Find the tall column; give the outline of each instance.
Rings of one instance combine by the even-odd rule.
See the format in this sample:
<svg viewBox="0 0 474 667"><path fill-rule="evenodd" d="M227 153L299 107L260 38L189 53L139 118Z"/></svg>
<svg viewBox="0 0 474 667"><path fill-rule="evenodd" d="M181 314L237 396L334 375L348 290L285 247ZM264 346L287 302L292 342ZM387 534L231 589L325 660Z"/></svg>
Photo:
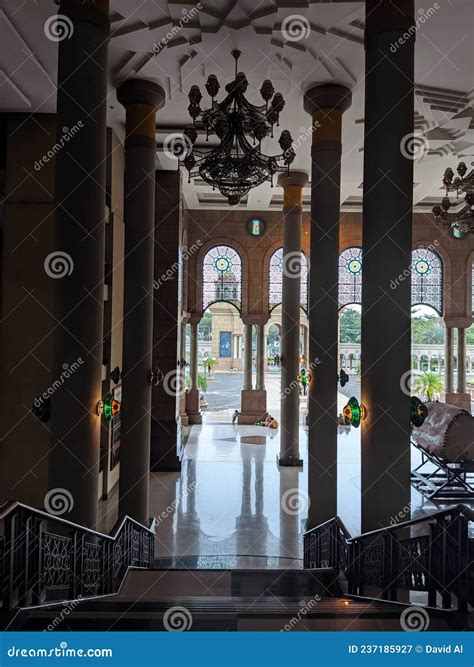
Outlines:
<svg viewBox="0 0 474 667"><path fill-rule="evenodd" d="M308 406L309 410L308 427L308 489L311 502L308 518L309 529L337 515L337 448L338 418L337 401L338 343L338 275L342 114L351 105L351 92L347 87L332 84L314 86L305 94L304 109L313 116L313 131L311 190L311 216L309 306L309 364L317 363L309 389Z"/></svg>
<svg viewBox="0 0 474 667"><path fill-rule="evenodd" d="M366 0L365 50L366 56L363 216L362 327L362 401L367 409L367 417L362 423L361 446L361 468L362 532L369 531L388 525L391 518L410 504L410 396L402 390L401 375L411 367L411 280L404 280L394 291L389 288L391 280L404 273L411 264L413 203L413 157L406 153L414 132L414 57L413 0L402 0L396 4L388 0Z"/></svg>
<svg viewBox="0 0 474 667"><path fill-rule="evenodd" d="M252 324L245 324L244 327L244 381L243 390L252 390Z"/></svg>
<svg viewBox="0 0 474 667"><path fill-rule="evenodd" d="M449 326L446 326L445 333L445 395L449 394L453 392L453 353L454 349L453 334L453 328Z"/></svg>
<svg viewBox="0 0 474 667"><path fill-rule="evenodd" d="M463 395L466 391L466 329L462 327L458 327L457 358L457 392Z"/></svg>
<svg viewBox="0 0 474 667"><path fill-rule="evenodd" d="M155 288L153 310L153 366L159 369L163 375L163 381L152 388L152 413L150 461L152 471L179 471L181 467L180 457L182 453L179 414L179 395L182 388L179 380L180 372L178 365L182 303L181 276L179 268L182 264L181 246L182 236L181 175L179 171L155 171L155 239L154 268Z"/></svg>
<svg viewBox="0 0 474 667"><path fill-rule="evenodd" d="M191 385L186 394L186 410L189 423L194 424L202 423L202 416L200 410L200 403L198 383L198 332L199 320L196 315L192 315L190 321L190 377Z"/></svg>
<svg viewBox="0 0 474 667"><path fill-rule="evenodd" d="M56 130L58 143L63 142L65 129L79 128L56 157L55 195L57 204L56 215L55 254L64 261L63 277L57 281L56 316L58 322L54 347L53 377L60 377L66 364L83 361L80 369L69 377L51 399L51 419L52 445L49 457L49 489L67 490L72 499L63 517L94 527L97 519L100 419L95 408L101 398L102 366L103 307L106 156L107 65L108 39L110 29L108 0L94 1L61 0L59 13L71 21L70 35L58 43L58 57Z"/></svg>
<svg viewBox="0 0 474 667"><path fill-rule="evenodd" d="M277 181L284 190L283 227L282 307L281 329L281 410L279 466L302 466L303 462L299 453L299 385L297 381L299 370L300 312L301 260L302 194L304 185L308 182L308 175L304 172L295 171L288 175L281 175Z"/></svg>
<svg viewBox="0 0 474 667"><path fill-rule="evenodd" d="M122 394L123 403L120 459L121 463L119 491L119 516L129 515L142 523L148 519L152 385L149 377L152 369L153 329L154 224L155 190L154 180L156 144L155 137L155 111L163 106L165 98L164 92L160 86L145 80L131 79L119 86L117 93L118 100L126 109L126 131L125 148L126 154L124 199L125 211L124 286L124 332Z"/></svg>
<svg viewBox="0 0 474 667"><path fill-rule="evenodd" d="M257 324L257 362L256 385L256 389L260 391L265 390L265 363L266 359L265 338L265 324Z"/></svg>

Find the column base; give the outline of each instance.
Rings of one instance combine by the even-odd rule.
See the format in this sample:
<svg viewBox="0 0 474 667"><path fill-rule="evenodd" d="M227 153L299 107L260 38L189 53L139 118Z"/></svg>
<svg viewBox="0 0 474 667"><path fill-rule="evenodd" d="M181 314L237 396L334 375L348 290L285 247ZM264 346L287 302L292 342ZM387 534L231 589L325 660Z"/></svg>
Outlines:
<svg viewBox="0 0 474 667"><path fill-rule="evenodd" d="M454 393L445 393L445 402L458 408L465 410L471 415L471 397L470 393Z"/></svg>
<svg viewBox="0 0 474 667"><path fill-rule="evenodd" d="M181 462L177 452L179 451L180 429L176 421L168 422L162 422L152 421L150 451L150 470L154 472L165 471L172 471L179 472L181 469Z"/></svg>
<svg viewBox="0 0 474 667"><path fill-rule="evenodd" d="M294 457L286 458L280 458L279 454L276 455L277 465L280 467L299 467L303 468L303 460L299 458L292 458Z"/></svg>
<svg viewBox="0 0 474 667"><path fill-rule="evenodd" d="M247 425L251 425L257 423L258 421L265 420L268 415L266 407L267 399L267 395L266 390L242 390L241 395L241 409L237 420L238 424Z"/></svg>
<svg viewBox="0 0 474 667"><path fill-rule="evenodd" d="M186 408L187 424L202 424L202 415L199 408L200 404L200 398L198 389L191 389L186 392L186 403L185 401Z"/></svg>

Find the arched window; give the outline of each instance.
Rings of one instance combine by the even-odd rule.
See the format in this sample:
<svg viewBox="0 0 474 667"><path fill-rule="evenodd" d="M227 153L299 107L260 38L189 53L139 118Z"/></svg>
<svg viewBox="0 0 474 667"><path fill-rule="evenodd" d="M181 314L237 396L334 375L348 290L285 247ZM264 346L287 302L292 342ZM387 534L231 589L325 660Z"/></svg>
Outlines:
<svg viewBox="0 0 474 667"><path fill-rule="evenodd" d="M269 305L271 310L282 302L283 259L283 248L279 248L271 256L269 268ZM305 255L302 251L301 255L300 298L300 304L304 311L307 312L308 296L308 263Z"/></svg>
<svg viewBox="0 0 474 667"><path fill-rule="evenodd" d="M443 312L443 267L441 259L438 254L428 248L421 247L412 251L412 306L417 305L426 305L432 307L441 317Z"/></svg>
<svg viewBox="0 0 474 667"><path fill-rule="evenodd" d="M221 245L210 249L205 255L203 265L203 310L212 303L220 301L228 302L240 309L241 305L241 279L242 273L241 260L239 254L232 247Z"/></svg>
<svg viewBox="0 0 474 667"><path fill-rule="evenodd" d="M343 251L339 257L339 308L351 304L361 304L362 290L362 250L358 247L350 247Z"/></svg>

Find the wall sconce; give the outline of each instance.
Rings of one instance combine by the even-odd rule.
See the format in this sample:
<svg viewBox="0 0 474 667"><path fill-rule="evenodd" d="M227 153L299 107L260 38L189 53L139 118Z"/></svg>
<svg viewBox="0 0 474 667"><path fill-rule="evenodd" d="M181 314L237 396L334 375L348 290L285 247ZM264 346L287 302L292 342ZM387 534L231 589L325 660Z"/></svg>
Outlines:
<svg viewBox="0 0 474 667"><path fill-rule="evenodd" d="M360 422L366 418L366 409L364 405L359 403L355 397L351 397L348 402L343 409L343 415L355 428L359 428Z"/></svg>
<svg viewBox="0 0 474 667"><path fill-rule="evenodd" d="M337 377L341 387L345 386L349 380L349 375L342 369L341 368L340 372Z"/></svg>
<svg viewBox="0 0 474 667"><path fill-rule="evenodd" d="M411 423L416 427L420 427L424 422L428 414L428 409L425 403L423 403L417 396L412 396L411 399L410 415L411 419Z"/></svg>
<svg viewBox="0 0 474 667"><path fill-rule="evenodd" d="M114 384L118 384L120 382L121 376L121 371L120 369L117 365L110 373L110 377Z"/></svg>
<svg viewBox="0 0 474 667"><path fill-rule="evenodd" d="M97 414L104 417L104 419L108 424L121 410L121 403L115 399L113 397L111 394L107 394L104 399L98 402L97 407Z"/></svg>
<svg viewBox="0 0 474 667"><path fill-rule="evenodd" d="M149 377L149 382L155 387L159 385L159 384L163 379L164 375L163 373L158 367L154 367L154 368L150 370Z"/></svg>

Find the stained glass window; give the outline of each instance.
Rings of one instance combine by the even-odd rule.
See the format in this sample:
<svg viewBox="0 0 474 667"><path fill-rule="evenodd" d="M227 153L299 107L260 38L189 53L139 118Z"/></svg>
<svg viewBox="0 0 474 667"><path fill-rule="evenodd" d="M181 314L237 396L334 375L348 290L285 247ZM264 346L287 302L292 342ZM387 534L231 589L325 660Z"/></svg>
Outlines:
<svg viewBox="0 0 474 667"><path fill-rule="evenodd" d="M427 248L418 248L412 251L412 305L427 305L433 307L441 316L443 311L443 266L440 257L433 251Z"/></svg>
<svg viewBox="0 0 474 667"><path fill-rule="evenodd" d="M241 278L242 272L240 256L234 249L228 246L216 246L208 251L205 256L203 266L203 311L209 304L219 301L225 301L231 303L240 309L241 303Z"/></svg>
<svg viewBox="0 0 474 667"><path fill-rule="evenodd" d="M343 251L339 257L339 307L341 308L349 304L361 304L362 290L362 250L358 247L350 247Z"/></svg>
<svg viewBox="0 0 474 667"><path fill-rule="evenodd" d="M283 248L278 248L273 254L270 260L269 273L269 304L271 309L282 303L283 256ZM300 300L300 304L304 311L307 312L308 296L308 263L305 254L301 252Z"/></svg>

